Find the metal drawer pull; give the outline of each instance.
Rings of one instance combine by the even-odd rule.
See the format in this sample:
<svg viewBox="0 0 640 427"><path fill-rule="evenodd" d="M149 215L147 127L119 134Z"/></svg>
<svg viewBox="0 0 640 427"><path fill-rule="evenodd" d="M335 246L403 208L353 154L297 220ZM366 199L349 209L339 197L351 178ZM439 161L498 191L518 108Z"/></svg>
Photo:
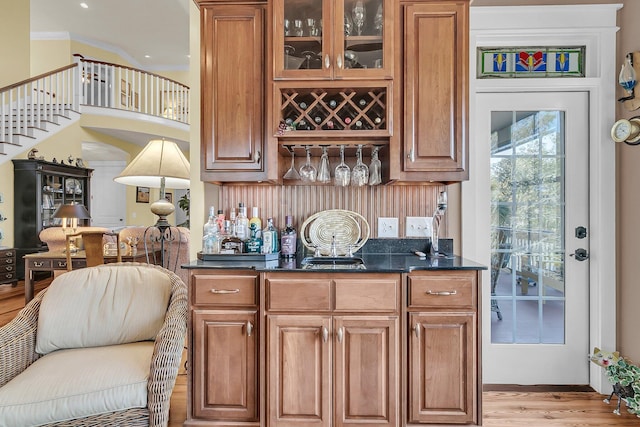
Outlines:
<svg viewBox="0 0 640 427"><path fill-rule="evenodd" d="M5 277L8 279L11 279L13 276L13 274L11 273L7 273Z"/></svg>
<svg viewBox="0 0 640 427"><path fill-rule="evenodd" d="M246 329L247 333L247 336L251 337L250 336L252 335L253 327L252 323L249 321L247 321Z"/></svg>
<svg viewBox="0 0 640 427"><path fill-rule="evenodd" d="M11 271L13 270L13 266L11 265L7 266L5 268L6 271Z"/></svg>
<svg viewBox="0 0 640 427"><path fill-rule="evenodd" d="M34 267L42 267L44 266L44 262L40 262L34 261Z"/></svg>
<svg viewBox="0 0 640 427"><path fill-rule="evenodd" d="M8 264L12 264L13 263L13 259L9 258L8 258L4 261Z"/></svg>
<svg viewBox="0 0 640 427"><path fill-rule="evenodd" d="M5 256L10 257L12 257L14 255L13 252L7 252L6 251Z"/></svg>
<svg viewBox="0 0 640 427"><path fill-rule="evenodd" d="M446 296L450 296L458 294L456 290L450 291L435 291L429 290L425 293L429 295Z"/></svg>
<svg viewBox="0 0 640 427"><path fill-rule="evenodd" d="M236 294L240 292L240 290L238 289L214 289L216 288L210 290L210 292L214 294Z"/></svg>
<svg viewBox="0 0 640 427"><path fill-rule="evenodd" d="M414 332L416 336L416 338L419 338L420 331L420 327L419 324L416 323L414 327Z"/></svg>
<svg viewBox="0 0 640 427"><path fill-rule="evenodd" d="M342 343L343 337L343 329L345 328L340 327L337 332L337 338L339 343Z"/></svg>
<svg viewBox="0 0 640 427"><path fill-rule="evenodd" d="M63 268L67 266L67 262L58 261L57 263L58 267L62 267Z"/></svg>
<svg viewBox="0 0 640 427"><path fill-rule="evenodd" d="M322 330L322 337L324 342L326 343L328 340L329 331L328 330L326 327L323 327Z"/></svg>

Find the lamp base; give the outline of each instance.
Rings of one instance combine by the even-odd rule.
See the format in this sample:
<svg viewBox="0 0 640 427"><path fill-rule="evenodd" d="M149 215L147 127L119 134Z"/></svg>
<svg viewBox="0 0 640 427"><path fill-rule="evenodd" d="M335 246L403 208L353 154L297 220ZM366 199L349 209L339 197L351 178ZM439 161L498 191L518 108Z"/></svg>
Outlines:
<svg viewBox="0 0 640 427"><path fill-rule="evenodd" d="M150 208L151 212L158 216L158 220L155 226L162 230L170 226L166 217L171 214L175 211L175 206L171 203L165 199L160 199L151 204Z"/></svg>

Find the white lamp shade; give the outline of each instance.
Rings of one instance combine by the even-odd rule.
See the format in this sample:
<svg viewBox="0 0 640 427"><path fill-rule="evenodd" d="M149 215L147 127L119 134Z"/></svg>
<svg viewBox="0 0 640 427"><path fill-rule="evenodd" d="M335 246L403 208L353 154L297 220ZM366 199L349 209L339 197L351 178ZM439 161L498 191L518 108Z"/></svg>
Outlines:
<svg viewBox="0 0 640 427"><path fill-rule="evenodd" d="M189 188L190 176L190 166L189 162L182 153L180 149L174 141L160 140L151 140L126 168L122 172L118 177L114 178L116 182L127 185L155 188L160 188L162 178L165 178L165 187L175 189L185 189Z"/></svg>

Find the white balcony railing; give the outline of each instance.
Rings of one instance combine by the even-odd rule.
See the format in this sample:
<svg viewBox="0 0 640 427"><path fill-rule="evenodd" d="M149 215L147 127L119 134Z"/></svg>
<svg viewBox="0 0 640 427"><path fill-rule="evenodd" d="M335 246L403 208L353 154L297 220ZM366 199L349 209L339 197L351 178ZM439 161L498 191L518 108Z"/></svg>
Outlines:
<svg viewBox="0 0 640 427"><path fill-rule="evenodd" d="M112 108L143 113L189 124L189 87L170 79L138 69L99 61L80 59L79 64L80 74L79 91L82 95L81 104L93 106Z"/></svg>
<svg viewBox="0 0 640 427"><path fill-rule="evenodd" d="M4 144L21 147L20 136L32 137L35 129L46 129L47 122L58 123L60 117L67 117L72 110L80 114L82 105L131 111L156 116L186 124L189 124L189 87L167 78L141 70L120 65L84 59L78 56L75 64L68 65L0 89L0 153L6 153Z"/></svg>

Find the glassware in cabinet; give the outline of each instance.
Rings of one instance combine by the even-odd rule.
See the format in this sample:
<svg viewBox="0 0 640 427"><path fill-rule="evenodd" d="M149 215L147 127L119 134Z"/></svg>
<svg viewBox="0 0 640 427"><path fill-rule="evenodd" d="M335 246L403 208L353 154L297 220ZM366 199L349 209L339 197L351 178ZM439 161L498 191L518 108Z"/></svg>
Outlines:
<svg viewBox="0 0 640 427"><path fill-rule="evenodd" d="M326 79L343 78L366 79L392 79L393 15L392 0L325 0L321 2L314 0L276 0L274 4L275 24L274 28L275 74L276 79Z"/></svg>

